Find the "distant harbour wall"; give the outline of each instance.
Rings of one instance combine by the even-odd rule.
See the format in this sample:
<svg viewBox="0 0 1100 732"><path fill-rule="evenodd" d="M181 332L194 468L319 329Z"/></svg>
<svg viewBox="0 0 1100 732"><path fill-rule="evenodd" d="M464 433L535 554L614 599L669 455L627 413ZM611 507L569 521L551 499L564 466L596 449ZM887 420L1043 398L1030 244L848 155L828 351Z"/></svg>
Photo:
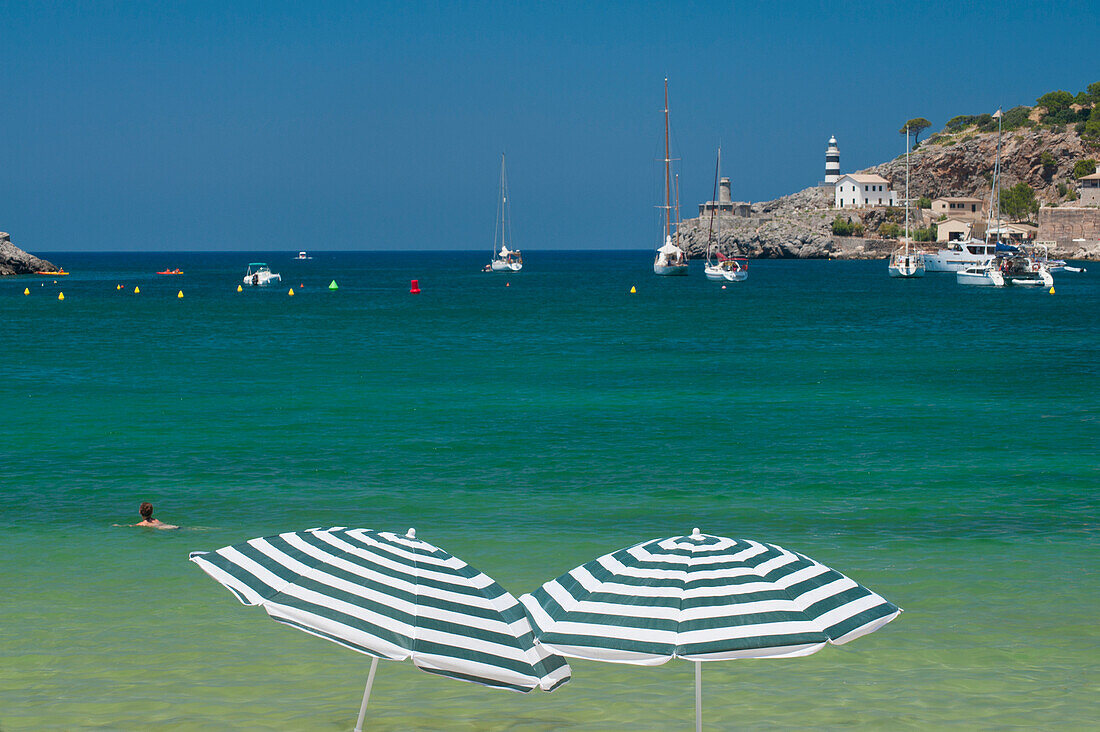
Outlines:
<svg viewBox="0 0 1100 732"><path fill-rule="evenodd" d="M1061 256L1072 258L1096 258L1100 243L1100 208L1078 207L1060 207L1043 207L1039 209L1037 239L1041 241L1052 241L1057 243L1056 252ZM1073 240L1084 238L1083 242Z"/></svg>

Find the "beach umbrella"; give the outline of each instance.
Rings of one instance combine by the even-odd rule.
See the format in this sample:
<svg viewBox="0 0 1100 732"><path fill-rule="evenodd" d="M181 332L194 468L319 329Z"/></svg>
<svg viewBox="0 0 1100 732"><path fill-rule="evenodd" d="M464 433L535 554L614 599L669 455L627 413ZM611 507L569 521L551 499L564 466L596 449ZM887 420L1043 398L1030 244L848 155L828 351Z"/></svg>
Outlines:
<svg viewBox="0 0 1100 732"><path fill-rule="evenodd" d="M379 659L410 660L423 671L488 686L526 692L539 688L549 692L569 679L570 670L563 658L535 645L529 621L516 599L493 580L452 555L416 537L412 528L404 535L364 529L333 527L259 538L211 552L191 552L190 559L247 605L260 605L275 620L373 657L355 730L360 731Z"/></svg>
<svg viewBox="0 0 1100 732"><path fill-rule="evenodd" d="M587 562L519 599L531 620L539 645L567 657L641 665L660 665L675 657L695 662L696 730L702 729L701 662L745 658L809 656L829 643L842 644L880 628L899 614L901 609L845 576L805 556L771 544L702 534L696 528L691 535L646 541Z"/></svg>

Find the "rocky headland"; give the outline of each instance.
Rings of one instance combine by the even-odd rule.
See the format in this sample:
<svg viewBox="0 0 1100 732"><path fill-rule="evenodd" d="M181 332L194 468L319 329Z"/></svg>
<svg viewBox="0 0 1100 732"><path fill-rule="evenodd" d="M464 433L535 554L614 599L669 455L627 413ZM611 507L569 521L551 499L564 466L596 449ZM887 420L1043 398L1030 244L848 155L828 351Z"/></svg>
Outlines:
<svg viewBox="0 0 1100 732"><path fill-rule="evenodd" d="M58 271L57 267L48 261L34 256L13 245L8 233L0 232L0 276L30 274L41 271Z"/></svg>
<svg viewBox="0 0 1100 732"><path fill-rule="evenodd" d="M904 222L903 208L833 209L833 192L815 186L771 201L752 203L749 216L721 213L721 252L754 258L809 258L874 259L887 257L899 244L897 240L878 236L878 228L883 222ZM997 132L979 132L975 125L950 133L943 132L932 136L910 153L911 227L932 225L931 211L918 209L916 202L920 197L971 196L989 200L997 149ZM1003 133L1001 154L1002 190L1023 182L1033 189L1044 214L1054 207L1073 206L1076 195L1075 164L1084 159L1100 160L1100 144L1083 138L1071 124L1062 129L1040 126ZM683 221L681 236L691 258L705 257L711 223L709 214ZM904 198L905 154L895 159L857 172L877 174L887 179L900 198ZM1075 259L1100 259L1100 242L1095 235L1085 243L1061 242L1054 255ZM838 214L852 223L862 223L864 237L833 235L832 223Z"/></svg>

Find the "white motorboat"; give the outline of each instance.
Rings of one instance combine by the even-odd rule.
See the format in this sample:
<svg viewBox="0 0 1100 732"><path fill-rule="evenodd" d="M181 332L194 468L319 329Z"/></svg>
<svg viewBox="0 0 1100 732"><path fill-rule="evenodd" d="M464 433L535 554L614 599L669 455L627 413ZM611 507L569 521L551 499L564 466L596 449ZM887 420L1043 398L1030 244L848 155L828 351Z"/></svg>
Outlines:
<svg viewBox="0 0 1100 732"><path fill-rule="evenodd" d="M972 265L956 271L956 279L958 284L977 286L1004 286L1005 282L999 270L987 264Z"/></svg>
<svg viewBox="0 0 1100 732"><path fill-rule="evenodd" d="M304 251L299 251L295 259L298 260L309 260L313 258Z"/></svg>
<svg viewBox="0 0 1100 732"><path fill-rule="evenodd" d="M669 124L668 81L666 77L665 82L665 105L664 109L665 135L665 205L658 207L663 209L664 227L663 243L657 250L653 266L654 274L662 276L686 276L689 270L687 253L679 246L679 226L678 205L675 211L675 220L671 197L672 193L671 161L669 143Z"/></svg>
<svg viewBox="0 0 1100 732"><path fill-rule="evenodd" d="M996 255L988 264L971 267L956 273L957 282L961 284L999 287L1008 285L1029 287L1053 287L1053 278L1047 266L1045 251L1031 247L998 245Z"/></svg>
<svg viewBox="0 0 1100 732"><path fill-rule="evenodd" d="M502 153L500 179L500 194L498 198L498 209L494 231L494 244L491 262L482 270L488 272L504 272L513 273L521 271L523 266L522 254L519 250L509 249L508 244L512 238L505 157ZM499 241L500 246L498 251L497 245Z"/></svg>
<svg viewBox="0 0 1100 732"><path fill-rule="evenodd" d="M939 248L933 252L924 252L922 256L926 272L956 272L988 263L994 255L995 246L982 240L973 239L967 242L951 242L945 247Z"/></svg>
<svg viewBox="0 0 1100 732"><path fill-rule="evenodd" d="M925 268L923 257L916 251L910 252L909 219L909 143L908 124L905 128L906 138L906 179L905 214L904 247L895 251L888 262L888 273L891 278L919 278L924 276Z"/></svg>
<svg viewBox="0 0 1100 732"><path fill-rule="evenodd" d="M265 286L273 282L281 282L281 278L280 274L271 272L269 266L265 263L250 263L246 274L243 279L244 285L257 286Z"/></svg>

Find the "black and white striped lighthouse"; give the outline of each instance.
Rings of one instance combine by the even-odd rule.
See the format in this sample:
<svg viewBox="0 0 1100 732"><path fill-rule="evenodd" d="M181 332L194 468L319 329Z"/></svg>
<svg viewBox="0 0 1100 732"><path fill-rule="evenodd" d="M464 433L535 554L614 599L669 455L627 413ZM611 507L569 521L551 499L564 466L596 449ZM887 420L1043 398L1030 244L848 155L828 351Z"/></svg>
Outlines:
<svg viewBox="0 0 1100 732"><path fill-rule="evenodd" d="M829 140L826 152L825 179L825 183L835 183L840 177L840 155L835 136L831 136Z"/></svg>

